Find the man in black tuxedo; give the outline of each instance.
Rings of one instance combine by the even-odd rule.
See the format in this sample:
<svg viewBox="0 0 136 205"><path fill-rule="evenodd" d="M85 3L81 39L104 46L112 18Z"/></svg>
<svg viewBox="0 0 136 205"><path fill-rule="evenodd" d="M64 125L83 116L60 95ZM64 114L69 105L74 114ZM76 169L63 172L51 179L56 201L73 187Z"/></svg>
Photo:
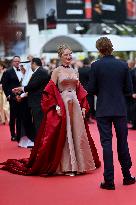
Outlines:
<svg viewBox="0 0 136 205"><path fill-rule="evenodd" d="M132 164L127 141L128 130L127 125L127 116L126 118L127 113L126 108L125 95L132 95L132 85L127 63L123 61L116 59L112 54L113 46L110 40L106 37L102 37L96 41L96 46L102 58L93 63L92 63L90 75L89 89L88 92L92 93L97 95L96 116L98 129L99 129L101 144L103 149L104 171L104 182L101 183L100 187L104 189L108 189L115 190L114 177L113 152L112 151L112 122L115 129L117 140L117 144L118 158L121 166L123 177L123 184L127 185L135 183L135 177L132 177L130 171Z"/></svg>
<svg viewBox="0 0 136 205"><path fill-rule="evenodd" d="M79 75L79 80L82 85L86 91L87 89L88 91L89 75L91 68L91 63L89 59L90 58L85 58L83 61L83 67L82 67L78 69ZM88 123L92 123L94 122L90 119L95 117L94 101L94 95L90 94L88 94L87 97L88 102L90 107L90 109L86 116L86 117L88 121Z"/></svg>
<svg viewBox="0 0 136 205"><path fill-rule="evenodd" d="M34 127L35 130L33 131L35 132L34 136L36 136L37 133L41 123L43 116L43 114L41 106L41 101L42 93L44 88L47 84L49 80L49 77L47 71L44 69L43 69L41 60L38 58L33 58L31 62L31 67L33 71L32 77L30 79L27 86L21 87L20 87L13 89L13 92L16 93L20 92L24 92L28 93L28 106L30 107L33 119Z"/></svg>
<svg viewBox="0 0 136 205"><path fill-rule="evenodd" d="M21 127L20 110L20 97L12 92L12 88L13 89L17 87L21 85L20 84L22 80L22 73L19 68L20 61L20 57L18 56L14 56L12 60L12 67L6 70L3 75L2 78L2 86L5 94L9 102L10 106L10 126L11 140L14 141L19 140L21 132ZM15 126L16 128L16 133L15 130Z"/></svg>

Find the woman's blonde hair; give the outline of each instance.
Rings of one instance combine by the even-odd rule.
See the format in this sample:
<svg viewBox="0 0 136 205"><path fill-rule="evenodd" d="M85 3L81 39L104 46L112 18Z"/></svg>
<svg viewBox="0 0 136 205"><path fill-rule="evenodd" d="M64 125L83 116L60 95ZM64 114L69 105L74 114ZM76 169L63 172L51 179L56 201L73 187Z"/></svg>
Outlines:
<svg viewBox="0 0 136 205"><path fill-rule="evenodd" d="M102 37L96 41L96 47L100 53L104 55L104 56L111 55L111 54L113 50L113 46L111 40L106 37Z"/></svg>
<svg viewBox="0 0 136 205"><path fill-rule="evenodd" d="M68 49L72 51L69 45L67 44L62 44L57 47L58 56L61 57L65 49Z"/></svg>

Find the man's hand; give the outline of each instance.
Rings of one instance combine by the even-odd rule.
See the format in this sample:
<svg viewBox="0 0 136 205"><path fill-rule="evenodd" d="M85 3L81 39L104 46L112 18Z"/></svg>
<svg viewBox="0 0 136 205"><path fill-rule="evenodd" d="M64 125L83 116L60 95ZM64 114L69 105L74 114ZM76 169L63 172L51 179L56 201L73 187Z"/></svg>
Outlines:
<svg viewBox="0 0 136 205"><path fill-rule="evenodd" d="M135 100L136 98L136 93L132 94L132 96Z"/></svg>
<svg viewBox="0 0 136 205"><path fill-rule="evenodd" d="M16 94L19 93L20 93L24 90L23 89L22 87L18 87L13 89L12 88L12 92Z"/></svg>
<svg viewBox="0 0 136 205"><path fill-rule="evenodd" d="M21 102L22 99L21 96L17 95L16 97L16 101L19 102Z"/></svg>

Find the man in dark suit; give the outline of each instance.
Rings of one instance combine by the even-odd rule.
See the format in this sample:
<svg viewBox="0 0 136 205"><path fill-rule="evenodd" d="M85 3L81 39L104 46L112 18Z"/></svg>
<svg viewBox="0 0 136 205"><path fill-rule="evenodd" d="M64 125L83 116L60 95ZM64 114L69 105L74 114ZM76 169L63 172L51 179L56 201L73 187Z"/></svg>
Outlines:
<svg viewBox="0 0 136 205"><path fill-rule="evenodd" d="M90 58L85 58L83 61L83 67L82 67L78 69L79 75L79 80L82 85L86 91L87 89L88 91L89 75L91 68L91 63L89 59ZM90 109L86 116L86 117L88 121L88 123L92 123L94 122L90 119L95 117L94 101L94 95L90 94L88 94L87 97L88 102L90 107Z"/></svg>
<svg viewBox="0 0 136 205"><path fill-rule="evenodd" d="M110 40L106 37L102 37L96 41L96 46L102 58L96 62L92 63L90 75L89 89L88 92L92 93L97 95L96 116L98 129L99 129L101 144L103 149L104 171L104 182L101 183L100 187L104 189L108 189L115 190L114 177L113 152L112 151L112 122L115 129L117 140L117 144L118 158L121 166L123 177L123 184L127 185L135 183L135 178L131 176L130 169L132 165L131 159L128 146L127 138L128 132L127 123L127 119L126 115L127 115L125 99L125 95L132 95L132 85L127 63L123 61L116 59L112 54L113 46Z"/></svg>
<svg viewBox="0 0 136 205"><path fill-rule="evenodd" d="M20 86L21 81L23 76L22 77L22 73L19 68L20 61L20 57L18 56L14 56L12 60L12 67L6 70L3 75L2 78L2 86L5 94L9 102L10 106L10 126L11 140L14 141L19 140L21 132L21 127L20 110L20 98L19 96L12 93L12 89L17 87ZM16 132L14 131L16 130ZM15 128L16 126L16 129Z"/></svg>
<svg viewBox="0 0 136 205"><path fill-rule="evenodd" d="M14 89L13 90L14 93L23 92L21 91L28 93L28 106L30 107L33 119L34 127L35 131L34 129L35 134L34 135L35 137L37 133L41 123L43 117L43 113L41 107L41 101L42 93L44 88L47 84L49 80L49 77L47 71L44 69L43 69L41 60L38 58L33 58L31 62L31 67L33 71L32 77L28 83L28 85L23 87L19 87Z"/></svg>

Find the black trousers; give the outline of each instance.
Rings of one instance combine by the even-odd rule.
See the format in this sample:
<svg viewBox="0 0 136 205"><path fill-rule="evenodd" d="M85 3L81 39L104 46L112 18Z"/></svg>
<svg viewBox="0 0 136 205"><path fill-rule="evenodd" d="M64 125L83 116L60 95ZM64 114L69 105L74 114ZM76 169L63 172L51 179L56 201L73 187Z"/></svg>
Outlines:
<svg viewBox="0 0 136 205"><path fill-rule="evenodd" d="M43 115L44 115L40 106L36 106L38 107L31 107L31 111L33 120L34 130L34 138L35 138L37 134L40 127L41 121L42 123Z"/></svg>
<svg viewBox="0 0 136 205"><path fill-rule="evenodd" d="M22 136L26 136L32 141L34 141L34 127L32 121L32 117L30 108L28 106L28 101L27 97L26 97L22 99L21 103L20 107L21 106L21 129L22 127L21 138Z"/></svg>
<svg viewBox="0 0 136 205"><path fill-rule="evenodd" d="M113 182L114 180L114 167L113 160L112 141L112 122L113 124L115 129L117 140L117 145L118 159L120 163L122 169L122 173L125 178L129 177L131 175L130 174L129 170L132 165L131 159L128 146L127 137L128 133L127 122L127 118L125 117L101 117L97 118L97 125L99 130L101 143L103 150L104 170L104 180L107 181Z"/></svg>
<svg viewBox="0 0 136 205"><path fill-rule="evenodd" d="M20 103L17 102L13 99L12 98L9 102L10 106L10 121L9 125L10 127L10 132L12 137L17 136L17 140L19 140L21 133L21 123L20 108Z"/></svg>

